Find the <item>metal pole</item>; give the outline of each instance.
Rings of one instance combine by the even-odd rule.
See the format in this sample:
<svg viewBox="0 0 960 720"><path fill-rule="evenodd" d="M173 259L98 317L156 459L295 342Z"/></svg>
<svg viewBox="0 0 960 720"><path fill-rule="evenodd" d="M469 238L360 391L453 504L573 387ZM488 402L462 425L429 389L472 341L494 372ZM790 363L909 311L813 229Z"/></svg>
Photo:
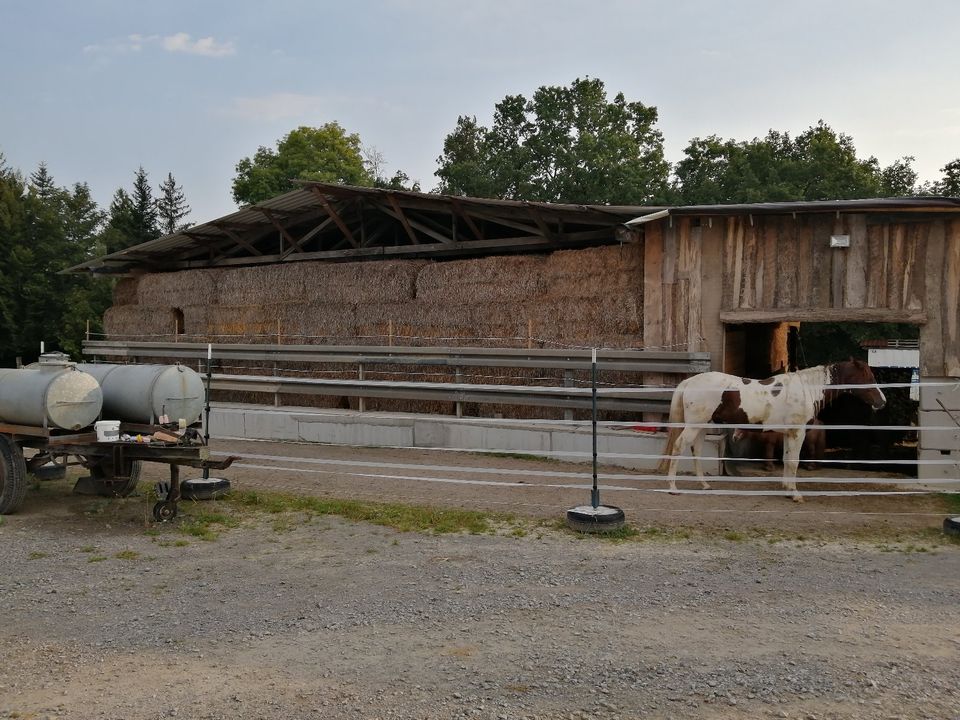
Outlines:
<svg viewBox="0 0 960 720"><path fill-rule="evenodd" d="M592 393L592 447L593 469L593 480L591 496L591 504L595 510L600 504L598 484L597 459L597 352L595 347L592 351L591 373Z"/></svg>
<svg viewBox="0 0 960 720"><path fill-rule="evenodd" d="M205 412L204 435L204 444L209 447L209 441L210 435L209 431L210 419L210 390L212 375L212 344L208 343L205 394ZM204 467L202 476L204 480L209 479L209 473L210 471L208 467Z"/></svg>

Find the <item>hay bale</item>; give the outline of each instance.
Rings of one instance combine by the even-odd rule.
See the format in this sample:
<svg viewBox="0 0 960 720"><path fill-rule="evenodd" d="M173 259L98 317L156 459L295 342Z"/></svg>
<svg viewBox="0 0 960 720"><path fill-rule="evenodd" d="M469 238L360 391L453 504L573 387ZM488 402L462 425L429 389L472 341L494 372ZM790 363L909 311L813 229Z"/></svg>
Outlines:
<svg viewBox="0 0 960 720"><path fill-rule="evenodd" d="M418 300L437 303L441 302L467 304L485 303L497 301L522 300L534 297L542 292L542 276L544 261L543 256L493 256L484 258L430 263L421 268L416 281L416 296Z"/></svg>
<svg viewBox="0 0 960 720"><path fill-rule="evenodd" d="M642 248L639 244L607 247L559 251L547 256L544 272L544 295L549 297L580 298L601 297L612 294L633 293L642 293L643 272L642 257Z"/></svg>
<svg viewBox="0 0 960 720"><path fill-rule="evenodd" d="M299 263L298 275L304 284L304 296L319 301L338 303L368 303L407 302L413 299L417 273L424 263L420 261L380 261L341 263L329 263L317 262Z"/></svg>
<svg viewBox="0 0 960 720"><path fill-rule="evenodd" d="M145 307L134 305L122 305L109 308L104 312L104 335L108 340L155 341L168 341L176 338L176 317L172 308Z"/></svg>
<svg viewBox="0 0 960 720"><path fill-rule="evenodd" d="M112 291L112 304L115 306L132 305L137 304L137 291L140 277L124 277L119 279L115 284Z"/></svg>
<svg viewBox="0 0 960 720"><path fill-rule="evenodd" d="M306 288L299 270L301 263L293 263L224 269L221 273L217 285L217 303L226 306L251 306L259 303L272 304L291 302L303 302Z"/></svg>
<svg viewBox="0 0 960 720"><path fill-rule="evenodd" d="M137 287L138 305L168 308L178 308L216 303L217 290L217 275L219 271L211 270L188 270L180 272L148 274L141 277Z"/></svg>

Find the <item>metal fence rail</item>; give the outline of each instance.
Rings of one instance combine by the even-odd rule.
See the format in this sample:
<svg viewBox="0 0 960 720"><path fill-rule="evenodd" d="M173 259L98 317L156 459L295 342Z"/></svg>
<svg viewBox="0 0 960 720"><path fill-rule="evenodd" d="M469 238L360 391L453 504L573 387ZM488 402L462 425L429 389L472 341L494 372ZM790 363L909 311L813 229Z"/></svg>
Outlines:
<svg viewBox="0 0 960 720"><path fill-rule="evenodd" d="M460 347L347 346L266 344L212 344L214 356L218 361L240 361L362 364L417 365L443 367L486 367L591 370L591 349L503 349ZM599 349L597 353L597 371L612 371L693 374L710 370L710 353ZM89 340L83 343L84 355L129 358L156 357L183 359L205 359L208 343L186 343Z"/></svg>
<svg viewBox="0 0 960 720"><path fill-rule="evenodd" d="M211 389L272 394L276 405L281 394L359 397L361 411L367 398L455 402L457 415L462 413L462 402L558 408L568 411L591 408L591 388L573 386L573 372L591 370L591 349L501 349L464 347L341 346L265 344L212 344L214 366L240 361L264 363L341 364L356 367L357 379L303 378L274 375L212 374ZM710 353L602 349L597 351L597 371L688 375L710 370ZM186 361L207 359L207 343L188 343L88 340L83 345L85 355L115 359L163 358ZM598 409L619 411L665 413L669 411L670 389L605 387L598 391ZM467 367L564 370L564 386L483 384L461 382L461 369ZM398 365L445 368L456 375L456 382L385 381L365 379L365 369Z"/></svg>

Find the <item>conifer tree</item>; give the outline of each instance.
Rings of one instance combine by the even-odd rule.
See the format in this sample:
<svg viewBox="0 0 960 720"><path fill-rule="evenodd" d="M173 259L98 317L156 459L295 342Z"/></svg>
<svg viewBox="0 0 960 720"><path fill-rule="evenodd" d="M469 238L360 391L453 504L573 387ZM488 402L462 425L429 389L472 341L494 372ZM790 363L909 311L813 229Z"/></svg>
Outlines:
<svg viewBox="0 0 960 720"><path fill-rule="evenodd" d="M160 194L157 201L158 220L160 230L163 235L169 235L189 227L190 224L180 222L192 211L187 203L182 186L177 185L172 173L168 173L167 179L159 185Z"/></svg>

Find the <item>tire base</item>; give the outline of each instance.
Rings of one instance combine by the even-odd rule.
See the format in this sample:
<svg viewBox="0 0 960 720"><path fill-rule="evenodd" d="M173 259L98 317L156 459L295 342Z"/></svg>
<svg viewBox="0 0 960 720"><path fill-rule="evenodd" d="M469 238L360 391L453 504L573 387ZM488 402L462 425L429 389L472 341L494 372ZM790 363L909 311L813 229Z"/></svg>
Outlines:
<svg viewBox="0 0 960 720"><path fill-rule="evenodd" d="M601 505L595 508L589 506L578 506L567 511L566 517L567 525L573 530L584 533L609 533L619 531L625 524L625 516L623 510L617 507Z"/></svg>

